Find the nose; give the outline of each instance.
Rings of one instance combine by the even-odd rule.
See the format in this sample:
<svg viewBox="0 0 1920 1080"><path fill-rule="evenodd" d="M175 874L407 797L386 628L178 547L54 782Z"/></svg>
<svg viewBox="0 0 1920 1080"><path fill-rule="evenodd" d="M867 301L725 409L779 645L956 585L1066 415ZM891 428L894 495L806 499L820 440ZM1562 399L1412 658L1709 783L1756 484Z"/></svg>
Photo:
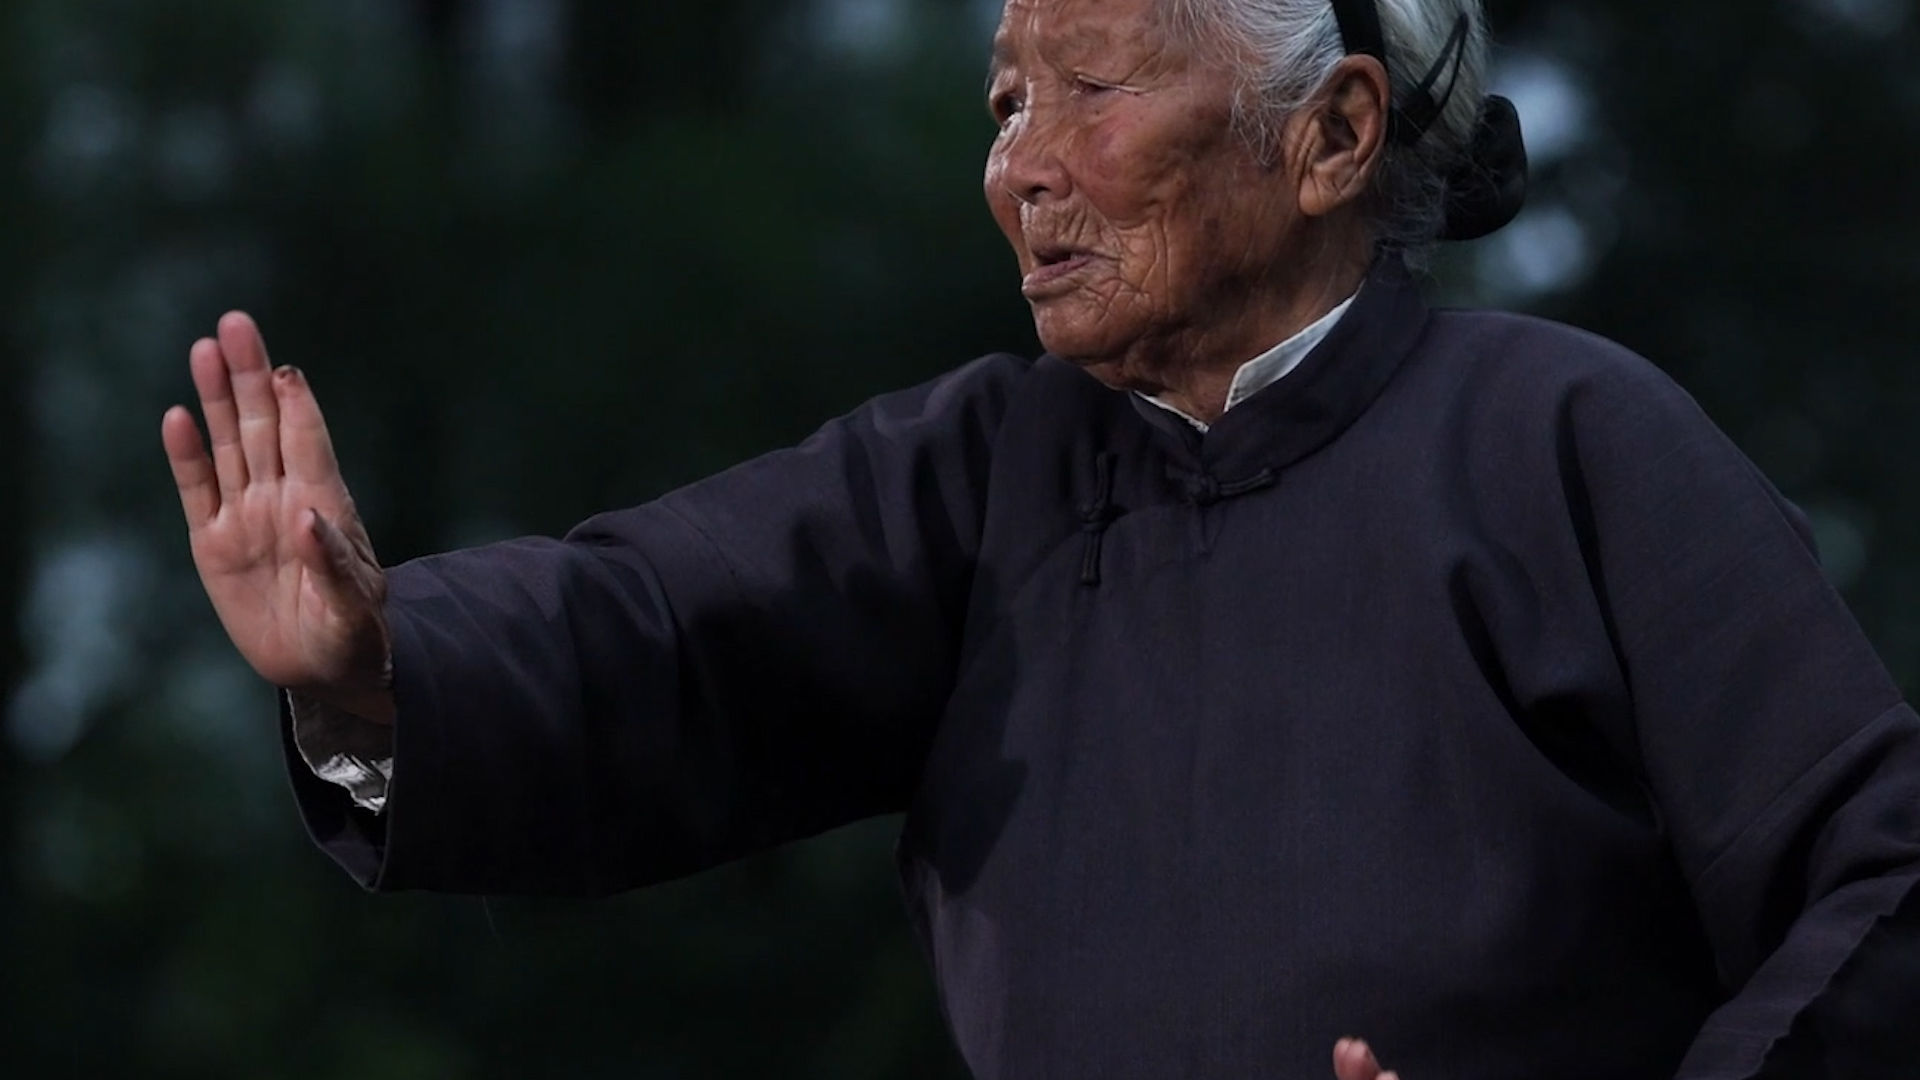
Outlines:
<svg viewBox="0 0 1920 1080"><path fill-rule="evenodd" d="M1000 148L1000 182L1005 191L1023 204L1038 205L1067 197L1071 190L1071 179L1061 154L1061 133L1057 127L1040 123L1034 112L1029 111L1015 118L1002 140Z"/></svg>

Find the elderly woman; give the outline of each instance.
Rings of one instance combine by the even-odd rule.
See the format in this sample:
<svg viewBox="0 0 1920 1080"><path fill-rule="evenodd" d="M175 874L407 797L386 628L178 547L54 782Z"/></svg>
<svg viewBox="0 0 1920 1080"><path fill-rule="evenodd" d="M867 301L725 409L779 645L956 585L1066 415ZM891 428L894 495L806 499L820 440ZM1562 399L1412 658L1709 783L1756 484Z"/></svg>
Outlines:
<svg viewBox="0 0 1920 1080"><path fill-rule="evenodd" d="M1373 1078L1384 1060L1411 1078L1744 1077L1861 1062L1893 1045L1873 1003L1920 992L1891 959L1913 923L1920 870L1920 724L1819 571L1799 516L1679 390L1649 364L1594 336L1511 314L1428 311L1403 263L1426 242L1498 228L1517 209L1522 165L1511 107L1484 94L1485 31L1472 0L1009 0L992 52L986 200L1015 252L1046 357L987 356L922 387L879 397L805 441L645 505L592 517L562 540L528 539L380 569L339 475L318 406L298 370L270 368L253 324L234 314L190 354L213 452L183 408L163 425L202 577L228 632L259 674L286 690L300 808L319 843L370 888L605 893L670 878L870 815L905 811L898 867L960 1051L979 1077L1309 1077Z"/></svg>

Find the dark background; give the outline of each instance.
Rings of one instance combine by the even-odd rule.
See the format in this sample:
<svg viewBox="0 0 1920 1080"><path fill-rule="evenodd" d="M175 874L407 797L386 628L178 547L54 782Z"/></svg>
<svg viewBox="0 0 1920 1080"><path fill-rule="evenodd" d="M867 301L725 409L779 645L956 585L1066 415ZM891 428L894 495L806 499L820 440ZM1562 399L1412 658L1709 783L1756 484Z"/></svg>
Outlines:
<svg viewBox="0 0 1920 1080"><path fill-rule="evenodd" d="M637 501L800 435L852 403L997 348L1033 348L1011 263L980 205L978 171L990 133L979 92L995 5L985 0L5 0L0 13L0 609L0 666L8 692L0 748L0 1072L10 1077L949 1077L959 1075L889 876L893 822L876 822L644 894L590 904L362 894L305 843L283 785L271 693L238 663L197 588L156 430L164 406L187 398L186 346L233 306L257 314L279 361L302 364L319 390L376 545L387 560L524 532L556 532L598 508ZM1906 0L1572 0L1494 3L1499 88L1519 101L1539 168L1535 201L1511 230L1444 254L1433 270L1438 297L1534 310L1624 341L1669 369L1816 522L1829 570L1904 686L1920 678L1920 492L1912 485L1920 336L1920 13Z"/></svg>

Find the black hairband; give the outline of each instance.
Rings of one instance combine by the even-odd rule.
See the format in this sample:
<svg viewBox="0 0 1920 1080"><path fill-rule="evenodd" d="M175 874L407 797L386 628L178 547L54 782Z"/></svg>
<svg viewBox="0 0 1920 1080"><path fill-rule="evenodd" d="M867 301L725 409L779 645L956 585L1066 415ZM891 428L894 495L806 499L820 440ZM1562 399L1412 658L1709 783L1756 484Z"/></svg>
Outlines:
<svg viewBox="0 0 1920 1080"><path fill-rule="evenodd" d="M1445 218L1440 237L1449 240L1470 240L1492 233L1512 220L1524 204L1527 184L1527 159L1517 112L1508 98L1488 95L1464 163L1449 176ZM1440 117L1457 83L1469 38L1470 18L1463 11L1435 61L1403 103L1390 104L1388 134L1390 142L1407 147L1417 143ZM1330 0L1348 55L1370 55L1387 66L1385 43L1375 0ZM1433 93L1443 75L1447 80L1437 99Z"/></svg>

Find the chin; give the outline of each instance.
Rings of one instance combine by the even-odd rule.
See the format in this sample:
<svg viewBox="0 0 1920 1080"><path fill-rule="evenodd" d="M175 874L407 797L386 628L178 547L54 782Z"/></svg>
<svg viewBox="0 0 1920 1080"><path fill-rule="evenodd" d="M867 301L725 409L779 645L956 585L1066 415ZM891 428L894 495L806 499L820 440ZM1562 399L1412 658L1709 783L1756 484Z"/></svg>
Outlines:
<svg viewBox="0 0 1920 1080"><path fill-rule="evenodd" d="M1118 359L1134 336L1124 332L1125 328L1105 312L1086 310L1086 306L1062 304L1058 301L1034 308L1035 329L1041 343L1048 351L1082 366L1091 366L1105 359Z"/></svg>
<svg viewBox="0 0 1920 1080"><path fill-rule="evenodd" d="M1051 312L1043 309L1035 311L1035 325L1038 338L1046 351L1081 368L1112 389L1152 389L1151 380L1143 379L1129 362L1129 354L1139 338L1139 334L1129 333L1112 318L1101 319L1088 313Z"/></svg>

